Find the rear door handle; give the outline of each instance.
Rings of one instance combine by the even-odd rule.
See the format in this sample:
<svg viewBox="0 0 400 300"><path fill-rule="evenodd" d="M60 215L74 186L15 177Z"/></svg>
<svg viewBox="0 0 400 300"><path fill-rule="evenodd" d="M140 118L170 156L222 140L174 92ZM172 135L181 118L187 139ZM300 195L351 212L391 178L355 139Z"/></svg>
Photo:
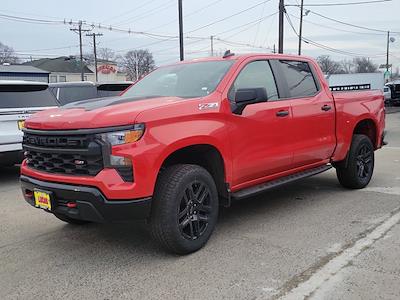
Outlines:
<svg viewBox="0 0 400 300"><path fill-rule="evenodd" d="M289 111L285 110L281 110L277 112L276 111L276 116L279 117L284 117L289 115Z"/></svg>
<svg viewBox="0 0 400 300"><path fill-rule="evenodd" d="M326 104L322 106L321 109L321 110L325 111L329 111L331 108L331 106L330 105L326 105Z"/></svg>

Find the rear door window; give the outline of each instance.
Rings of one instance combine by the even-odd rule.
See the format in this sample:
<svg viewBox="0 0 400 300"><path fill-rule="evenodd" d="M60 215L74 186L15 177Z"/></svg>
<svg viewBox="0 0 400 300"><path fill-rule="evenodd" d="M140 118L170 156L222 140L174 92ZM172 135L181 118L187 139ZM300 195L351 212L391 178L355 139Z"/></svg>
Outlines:
<svg viewBox="0 0 400 300"><path fill-rule="evenodd" d="M12 84L10 85L0 85L0 108L23 108L44 107L59 106L53 94L48 89L47 85L16 85Z"/></svg>
<svg viewBox="0 0 400 300"><path fill-rule="evenodd" d="M311 69L307 62L287 60L279 60L281 68L288 84L289 94L291 98L296 98L307 97L315 95L318 91L318 87L317 85Z"/></svg>

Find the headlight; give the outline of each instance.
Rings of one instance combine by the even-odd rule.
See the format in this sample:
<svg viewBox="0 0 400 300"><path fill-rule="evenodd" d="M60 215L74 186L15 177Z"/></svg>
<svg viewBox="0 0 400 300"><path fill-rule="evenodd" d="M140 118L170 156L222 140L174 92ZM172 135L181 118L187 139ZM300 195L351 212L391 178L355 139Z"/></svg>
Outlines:
<svg viewBox="0 0 400 300"><path fill-rule="evenodd" d="M145 128L144 124L135 124L133 128L128 130L112 132L103 133L96 135L102 140L108 143L112 146L124 144L131 143L138 141L143 135Z"/></svg>

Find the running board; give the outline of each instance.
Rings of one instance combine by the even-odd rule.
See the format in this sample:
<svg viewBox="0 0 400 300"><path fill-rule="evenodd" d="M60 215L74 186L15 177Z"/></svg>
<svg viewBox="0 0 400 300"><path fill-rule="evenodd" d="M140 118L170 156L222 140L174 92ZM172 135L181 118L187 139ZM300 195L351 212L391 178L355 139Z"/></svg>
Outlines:
<svg viewBox="0 0 400 300"><path fill-rule="evenodd" d="M232 198L236 199L240 199L255 195L282 185L289 183L321 173L328 170L333 167L330 165L324 165L319 167L307 170L290 175L274 180L263 183L255 186L240 190L231 194Z"/></svg>

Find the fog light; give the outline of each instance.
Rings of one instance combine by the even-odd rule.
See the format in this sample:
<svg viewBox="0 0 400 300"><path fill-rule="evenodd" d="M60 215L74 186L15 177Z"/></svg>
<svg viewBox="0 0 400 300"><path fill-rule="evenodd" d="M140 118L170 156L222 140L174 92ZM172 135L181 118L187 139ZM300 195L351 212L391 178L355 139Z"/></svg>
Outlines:
<svg viewBox="0 0 400 300"><path fill-rule="evenodd" d="M112 168L116 169L116 170L124 181L127 182L133 182L133 172L132 161L128 158L121 156L110 155L110 164Z"/></svg>

